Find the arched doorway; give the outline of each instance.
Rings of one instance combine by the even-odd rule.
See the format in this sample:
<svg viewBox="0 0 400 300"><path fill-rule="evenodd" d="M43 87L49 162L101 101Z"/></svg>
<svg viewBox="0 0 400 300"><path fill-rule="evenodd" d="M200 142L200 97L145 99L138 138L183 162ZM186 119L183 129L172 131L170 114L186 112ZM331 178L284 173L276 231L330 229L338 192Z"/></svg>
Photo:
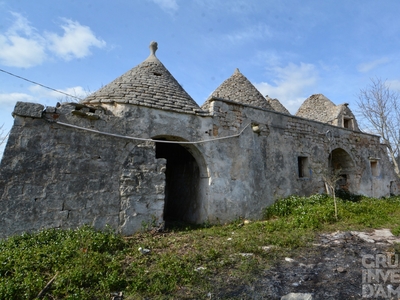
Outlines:
<svg viewBox="0 0 400 300"><path fill-rule="evenodd" d="M339 188L351 192L351 188L352 176L354 172L354 164L352 159L348 153L342 148L337 148L332 151L329 156L329 168L332 172L332 174L340 174L340 179L336 182L337 188Z"/></svg>
<svg viewBox="0 0 400 300"><path fill-rule="evenodd" d="M166 173L165 199L164 208L164 219L166 225L177 222L184 222L195 223L199 220L200 200L200 169L196 160L187 148L175 143L156 142L156 158L164 158L167 160ZM157 138L160 140L166 140L163 138Z"/></svg>

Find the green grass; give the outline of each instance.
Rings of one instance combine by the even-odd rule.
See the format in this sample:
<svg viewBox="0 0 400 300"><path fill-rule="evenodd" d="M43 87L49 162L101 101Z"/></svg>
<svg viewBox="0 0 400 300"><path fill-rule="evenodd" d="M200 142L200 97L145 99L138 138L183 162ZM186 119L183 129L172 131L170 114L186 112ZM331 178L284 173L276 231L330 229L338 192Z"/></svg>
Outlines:
<svg viewBox="0 0 400 300"><path fill-rule="evenodd" d="M335 220L333 199L325 195L315 195L310 197L301 197L293 196L279 201L264 211L264 221L246 223L241 220L228 224L216 226L179 226L165 233L153 235L149 232L142 232L130 237L124 238L109 231L98 232L89 227L85 227L74 230L45 230L35 234L25 234L0 241L0 299L34 299L55 274L58 274L43 299L110 299L111 292L124 292L124 299L190 299L206 299L209 292L214 293L232 286L252 281L256 275L273 264L275 260L296 251L302 251L311 245L317 233L338 230L371 230L375 228L390 228L395 235L400 234L400 196L386 199L376 199L343 195L338 200L339 219ZM139 247L152 249L150 254L144 255L138 251ZM264 251L262 247L274 245L269 251Z"/></svg>

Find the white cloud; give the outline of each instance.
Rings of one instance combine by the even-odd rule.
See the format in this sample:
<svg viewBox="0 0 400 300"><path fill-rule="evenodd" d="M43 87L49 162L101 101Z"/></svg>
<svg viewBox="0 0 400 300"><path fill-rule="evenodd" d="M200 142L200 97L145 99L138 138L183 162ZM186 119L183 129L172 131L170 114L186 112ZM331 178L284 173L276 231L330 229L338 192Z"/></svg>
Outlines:
<svg viewBox="0 0 400 300"><path fill-rule="evenodd" d="M71 87L63 89L57 89L62 92L64 93L61 93L51 90L45 88L38 85L34 85L34 86L29 87L29 90L36 96L34 97L44 98L57 99L60 101L66 101L71 102L78 101L88 96L89 92L84 89L83 87L79 86ZM79 98L79 99L73 98L75 97ZM64 95L67 94L69 95Z"/></svg>
<svg viewBox="0 0 400 300"><path fill-rule="evenodd" d="M298 65L290 63L285 67L274 66L270 68L271 76L276 78L273 82L273 84L263 82L255 84L256 88L264 95L268 95L272 98L277 98L293 115L308 96L307 91L315 85L318 79L318 72L313 64L301 63Z"/></svg>
<svg viewBox="0 0 400 300"><path fill-rule="evenodd" d="M399 91L400 93L400 80L387 80L386 83L390 88L390 89Z"/></svg>
<svg viewBox="0 0 400 300"><path fill-rule="evenodd" d="M159 5L161 9L168 12L175 11L179 9L179 7L177 3L177 0L153 0L151 1L158 5Z"/></svg>
<svg viewBox="0 0 400 300"><path fill-rule="evenodd" d="M45 40L38 34L36 32L35 28L31 27L27 20L19 14L13 12L13 14L16 19L14 23L4 34L0 34L0 63L7 66L20 67L31 67L42 63L45 59Z"/></svg>
<svg viewBox="0 0 400 300"><path fill-rule="evenodd" d="M358 65L357 68L359 72L365 73L370 71L383 64L390 62L390 61L388 58L384 57L385 58L378 59L370 62L366 62Z"/></svg>
<svg viewBox="0 0 400 300"><path fill-rule="evenodd" d="M28 88L29 91L26 93L4 93L0 94L0 127L3 123L7 131L11 128L12 120L11 113L17 101L39 103L46 105L55 106L57 101L64 102L76 102L79 100L74 98L49 90L37 85L33 85ZM85 89L80 86L72 87L61 89L61 91L71 95L82 99L86 97L88 93Z"/></svg>
<svg viewBox="0 0 400 300"><path fill-rule="evenodd" d="M267 37L271 37L272 35L270 30L269 27L263 24L259 24L254 26L246 28L246 29L229 34L225 36L225 39L229 40L230 42L234 44L256 39L257 40L261 39L265 39Z"/></svg>
<svg viewBox="0 0 400 300"><path fill-rule="evenodd" d="M64 35L60 36L54 33L46 33L46 37L48 38L49 42L49 50L53 51L56 55L61 57L66 60L70 60L74 58L82 58L91 54L90 49L92 47L96 47L101 48L106 45L105 41L97 38L89 27L81 25L78 22L67 19L63 19L65 24L60 26L64 29Z"/></svg>
<svg viewBox="0 0 400 300"><path fill-rule="evenodd" d="M213 10L220 14L222 10L227 16L230 12L238 15L245 15L256 10L254 2L246 0L229 0L229 4L223 1L207 0L192 0L198 5L203 8L205 8L208 12Z"/></svg>
<svg viewBox="0 0 400 300"><path fill-rule="evenodd" d="M10 106L14 106L17 101L30 102L47 102L48 99L59 99L59 101L77 101L78 99L53 91L37 85L33 85L28 88L30 93L6 93L0 94L0 107ZM60 91L75 97L82 99L88 96L90 93L80 86L75 86L62 89L59 89Z"/></svg>
<svg viewBox="0 0 400 300"><path fill-rule="evenodd" d="M4 94L0 94L0 107L11 106L16 105L14 104L18 101L21 101L30 102L34 100L34 97L28 94L22 93L2 93Z"/></svg>
<svg viewBox="0 0 400 300"><path fill-rule="evenodd" d="M55 33L47 32L44 34L39 34L35 28L29 24L28 20L18 13L11 13L15 18L14 23L3 33L0 32L0 64L7 66L16 67L27 68L39 65L52 56L53 54L66 60L85 57L91 54L90 49L93 47L103 48L106 44L106 42L96 37L90 28L82 25L75 21L64 19L64 24L61 26L65 33L61 37Z"/></svg>
<svg viewBox="0 0 400 300"><path fill-rule="evenodd" d="M264 49L260 50L258 48L255 55L251 57L250 58L251 63L254 65L258 66L261 64L266 65L271 67L268 68L271 72L274 68L270 66L278 66L282 64L282 62L290 61L297 58L292 58L294 57L290 53L281 51L279 52L273 49Z"/></svg>

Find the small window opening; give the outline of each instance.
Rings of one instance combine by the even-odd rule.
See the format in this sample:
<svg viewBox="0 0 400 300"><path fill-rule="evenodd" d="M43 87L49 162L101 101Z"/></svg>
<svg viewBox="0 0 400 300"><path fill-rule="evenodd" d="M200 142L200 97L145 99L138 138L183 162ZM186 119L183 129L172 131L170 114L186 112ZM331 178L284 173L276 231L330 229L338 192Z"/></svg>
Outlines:
<svg viewBox="0 0 400 300"><path fill-rule="evenodd" d="M378 161L370 161L371 170L372 176L379 176Z"/></svg>
<svg viewBox="0 0 400 300"><path fill-rule="evenodd" d="M299 178L303 178L308 177L308 157L298 157L298 170Z"/></svg>
<svg viewBox="0 0 400 300"><path fill-rule="evenodd" d="M350 118L344 118L343 121L343 126L344 128L353 129L352 123L352 119Z"/></svg>
<svg viewBox="0 0 400 300"><path fill-rule="evenodd" d="M162 76L162 74L158 72L157 72L152 73L156 76Z"/></svg>

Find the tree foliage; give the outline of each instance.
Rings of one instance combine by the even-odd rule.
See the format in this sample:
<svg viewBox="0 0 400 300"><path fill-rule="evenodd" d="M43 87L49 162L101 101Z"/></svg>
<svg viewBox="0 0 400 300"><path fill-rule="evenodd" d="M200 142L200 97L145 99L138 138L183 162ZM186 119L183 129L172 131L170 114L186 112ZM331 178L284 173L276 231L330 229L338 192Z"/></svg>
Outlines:
<svg viewBox="0 0 400 300"><path fill-rule="evenodd" d="M373 78L368 86L363 89L361 89L358 95L358 106L359 112L364 120L369 131L373 133L381 136L382 142L386 145L397 175L400 176L399 167L397 159L399 155L400 145L400 105L398 101L400 97L399 91L392 90L387 82L377 78Z"/></svg>

